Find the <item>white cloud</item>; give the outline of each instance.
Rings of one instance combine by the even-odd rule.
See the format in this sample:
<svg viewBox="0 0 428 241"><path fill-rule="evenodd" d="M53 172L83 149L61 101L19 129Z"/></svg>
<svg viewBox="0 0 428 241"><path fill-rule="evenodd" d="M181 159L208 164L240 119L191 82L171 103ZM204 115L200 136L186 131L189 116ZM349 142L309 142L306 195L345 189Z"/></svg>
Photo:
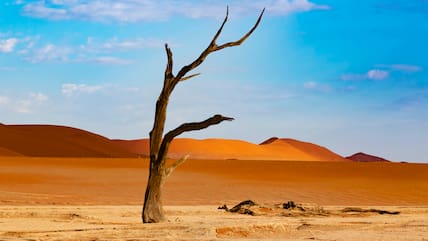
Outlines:
<svg viewBox="0 0 428 241"><path fill-rule="evenodd" d="M61 89L62 94L69 97L80 93L93 93L98 91L102 89L104 87L100 85L94 85L92 86L84 84L76 84L68 83L62 85L62 91Z"/></svg>
<svg viewBox="0 0 428 241"><path fill-rule="evenodd" d="M313 81L309 81L309 82L304 83L303 87L306 89L314 90L327 93L327 92L331 92L332 90L331 86L324 84L318 84L318 83Z"/></svg>
<svg viewBox="0 0 428 241"><path fill-rule="evenodd" d="M316 87L317 85L317 83L312 81L310 81L305 83L304 82L304 87L308 89L312 89Z"/></svg>
<svg viewBox="0 0 428 241"><path fill-rule="evenodd" d="M4 96L0 96L0 106L3 105L8 105L10 103L10 99L8 97Z"/></svg>
<svg viewBox="0 0 428 241"><path fill-rule="evenodd" d="M36 49L31 48L26 51L27 52L20 53L26 55L24 58L25 60L33 63L48 62L62 62L67 61L69 60L69 56L72 52L72 49L68 47L62 47L51 44L48 44L44 46L44 47Z"/></svg>
<svg viewBox="0 0 428 241"><path fill-rule="evenodd" d="M390 72L385 70L377 69L371 69L373 70L369 70L366 74L344 74L340 76L340 79L345 81L349 81L368 80L366 79L373 80L382 80L387 78L390 76Z"/></svg>
<svg viewBox="0 0 428 241"><path fill-rule="evenodd" d="M404 72L408 73L412 73L422 71L422 67L416 65L402 64L393 64L389 65L383 64L379 64L375 67L390 69L388 70L395 71Z"/></svg>
<svg viewBox="0 0 428 241"><path fill-rule="evenodd" d="M45 94L41 93L30 93L26 96L28 97L20 98L12 98L5 96L0 96L0 106L4 108L8 109L14 112L24 114L28 114L33 113L36 109L36 108L41 106L43 103L47 102L49 98Z"/></svg>
<svg viewBox="0 0 428 241"><path fill-rule="evenodd" d="M121 40L117 38L107 39L109 40L100 41L92 37L88 37L86 44L82 44L75 51L81 54L92 54L109 53L125 51L132 51L140 49L155 48L163 48L165 42L169 42L164 40L152 39L146 39L142 38Z"/></svg>
<svg viewBox="0 0 428 241"><path fill-rule="evenodd" d="M30 100L31 100L38 103L42 103L48 100L48 96L45 95L41 93L31 93L29 94Z"/></svg>
<svg viewBox="0 0 428 241"><path fill-rule="evenodd" d="M147 39L141 38L120 40L116 38L100 41L88 36L86 43L78 46L60 46L50 43L42 45L38 44L40 37L27 37L22 39L20 42L25 43L25 46L18 51L24 60L32 63L55 62L77 62L119 65L124 65L132 63L132 61L114 56L111 56L120 52L128 52L146 48L162 48L165 41L154 39ZM109 56L102 56L107 54Z"/></svg>
<svg viewBox="0 0 428 241"><path fill-rule="evenodd" d="M13 51L15 47L18 42L18 39L14 38L7 38L9 39L0 40L0 52L6 53L13 52Z"/></svg>
<svg viewBox="0 0 428 241"><path fill-rule="evenodd" d="M116 38L113 38L113 39L106 41L102 46L103 49L116 50L129 50L147 48L159 48L163 47L164 43L164 41L157 40L153 39L144 39L126 40L120 41Z"/></svg>
<svg viewBox="0 0 428 241"><path fill-rule="evenodd" d="M131 63L132 62L124 59L108 56L103 56L101 57L97 57L93 59L88 60L89 62L93 62L101 64L116 65L126 65Z"/></svg>
<svg viewBox="0 0 428 241"><path fill-rule="evenodd" d="M368 73L362 74L344 74L340 76L340 79L346 81L367 80L367 79L374 80L383 80L389 78L392 72L414 73L417 72L422 71L422 67L416 65L402 64L378 64L374 66L377 69L372 69L367 72Z"/></svg>
<svg viewBox="0 0 428 241"><path fill-rule="evenodd" d="M381 80L385 79L389 77L389 72L384 70L376 69L372 69L367 72L367 77L368 79L377 80Z"/></svg>
<svg viewBox="0 0 428 241"><path fill-rule="evenodd" d="M298 12L304 12L314 10L327 10L331 8L327 5L319 5L311 2L307 0L277 0L269 4L265 3L267 2L261 3L259 5L266 4L267 8L267 11L277 15L283 15Z"/></svg>
<svg viewBox="0 0 428 241"><path fill-rule="evenodd" d="M268 12L278 15L283 15L298 12L317 10L325 10L330 8L329 6L316 4L306 0L279 0L239 1L235 0L229 1L211 1L207 0L194 2L177 1L169 0L158 1L154 0L111 0L97 1L75 0L47 0L43 1L26 3L23 8L24 14L34 17L54 20L77 19L90 21L107 22L115 21L122 22L155 21L163 20L175 15L180 15L191 18L212 17L217 18L224 15L225 7L227 5L231 6L231 9L235 9L235 13L245 13L258 11L264 7L267 7Z"/></svg>

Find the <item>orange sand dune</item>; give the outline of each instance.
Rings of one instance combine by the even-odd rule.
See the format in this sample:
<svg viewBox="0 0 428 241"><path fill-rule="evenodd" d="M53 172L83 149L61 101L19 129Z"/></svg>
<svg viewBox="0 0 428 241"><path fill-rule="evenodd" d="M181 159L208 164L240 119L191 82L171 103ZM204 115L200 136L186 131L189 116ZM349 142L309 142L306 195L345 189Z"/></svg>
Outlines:
<svg viewBox="0 0 428 241"><path fill-rule="evenodd" d="M281 139L277 138L271 138L260 145L268 147L275 148L283 148L283 150L293 150L297 153L300 152L305 154L303 156L296 155L294 160L320 161L350 161L331 151L326 148L312 143L300 141L288 138Z"/></svg>
<svg viewBox="0 0 428 241"><path fill-rule="evenodd" d="M21 156L44 157L134 157L141 156L146 158L149 154L149 139L133 140L111 140L102 136L82 130L70 127L47 125L0 125L0 156ZM325 148L311 143L288 139L271 138L259 145L239 140L217 139L208 139L200 140L185 138L177 138L171 144L168 157L175 160L189 154L191 159L212 159L263 160L288 161L350 161Z"/></svg>
<svg viewBox="0 0 428 241"><path fill-rule="evenodd" d="M323 147L311 143L303 142L291 139L284 139L272 138L265 142L259 145L239 140L217 139L208 139L200 140L185 138L176 138L171 144L169 151L169 158L177 159L189 154L191 159L216 159L263 160L275 160L288 161L292 160L305 161L349 161L338 155ZM149 143L148 139L130 141L116 140L113 142L130 152L139 154L143 156L148 156L149 152Z"/></svg>
<svg viewBox="0 0 428 241"><path fill-rule="evenodd" d="M114 144L108 139L99 135L74 128L69 127L46 125L0 125L0 155L9 155L14 152L15 155L34 156L57 157L131 157L136 155L131 154Z"/></svg>

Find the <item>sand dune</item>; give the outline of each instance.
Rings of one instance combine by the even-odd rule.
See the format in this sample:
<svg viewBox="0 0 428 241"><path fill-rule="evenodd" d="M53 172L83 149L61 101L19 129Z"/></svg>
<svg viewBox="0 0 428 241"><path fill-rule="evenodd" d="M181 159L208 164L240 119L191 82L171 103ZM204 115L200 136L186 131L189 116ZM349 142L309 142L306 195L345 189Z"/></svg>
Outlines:
<svg viewBox="0 0 428 241"><path fill-rule="evenodd" d="M291 160L322 161L347 161L346 159L339 155L331 151L326 148L312 143L299 141L294 139L286 138L281 139L273 137L267 140L259 145L265 146L271 148L277 148L290 155L288 158ZM290 153L294 153L297 154L291 157Z"/></svg>
<svg viewBox="0 0 428 241"><path fill-rule="evenodd" d="M348 159L352 161L361 162L390 162L390 161L383 158L382 158L375 156L360 152L355 154L354 154L345 158Z"/></svg>
<svg viewBox="0 0 428 241"><path fill-rule="evenodd" d="M138 157L149 157L149 139L129 140L111 140L105 137L86 131L70 127L49 125L0 125L0 156L58 157ZM225 160L229 159L246 160L303 161L348 161L354 159L346 159L324 147L312 143L286 138L271 138L260 144L256 144L240 140L220 139L204 139L176 138L171 144L168 154L168 158L177 159L189 154L191 159L200 159L209 160L218 159Z"/></svg>
<svg viewBox="0 0 428 241"><path fill-rule="evenodd" d="M290 161L294 160L303 161L350 161L323 147L311 143L298 141L291 139L284 139L272 138L259 145L244 141L239 140L219 139L205 139L201 140L186 138L177 138L171 143L168 158L178 159L185 155L189 154L191 159L215 159L262 160L271 160ZM149 143L148 139L127 141L125 140L113 140L116 144L130 152L137 153L143 156L149 156Z"/></svg>
<svg viewBox="0 0 428 241"><path fill-rule="evenodd" d="M78 129L69 127L46 125L0 125L0 146L3 150L0 150L0 155L9 155L15 153L15 155L32 156L59 157L130 157L135 156L114 144L108 139L99 135Z"/></svg>

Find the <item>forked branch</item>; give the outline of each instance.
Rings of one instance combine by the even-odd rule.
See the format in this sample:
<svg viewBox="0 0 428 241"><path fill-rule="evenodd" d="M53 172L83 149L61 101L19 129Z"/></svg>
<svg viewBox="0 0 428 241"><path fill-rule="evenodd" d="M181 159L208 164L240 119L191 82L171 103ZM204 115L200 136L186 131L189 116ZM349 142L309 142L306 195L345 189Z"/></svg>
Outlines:
<svg viewBox="0 0 428 241"><path fill-rule="evenodd" d="M236 41L229 42L216 47L214 51L216 51L229 47L237 46L242 44L255 30L258 26L261 20L264 13L265 9L263 9L257 20L255 24L250 30L250 31L245 34L242 38ZM226 17L225 21L227 19Z"/></svg>
<svg viewBox="0 0 428 241"><path fill-rule="evenodd" d="M222 24L217 32L214 36L208 47L202 52L198 58L188 65L181 68L174 80L174 84L178 83L188 72L194 69L200 65L210 53L229 47L237 46L243 43L255 30L258 26L261 20L264 13L265 9L263 9L256 22L254 26L242 37L239 40L226 43L219 46L216 42L222 31L228 19L228 7L227 12Z"/></svg>

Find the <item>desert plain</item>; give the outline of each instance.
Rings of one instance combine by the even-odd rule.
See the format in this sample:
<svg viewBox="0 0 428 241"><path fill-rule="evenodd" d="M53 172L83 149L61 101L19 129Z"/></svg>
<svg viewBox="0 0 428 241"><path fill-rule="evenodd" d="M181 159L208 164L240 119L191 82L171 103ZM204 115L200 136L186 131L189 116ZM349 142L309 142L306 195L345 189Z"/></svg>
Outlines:
<svg viewBox="0 0 428 241"><path fill-rule="evenodd" d="M428 240L428 164L386 162L361 162L349 161L322 147L289 139L268 141L264 146L238 141L207 140L203 141L179 140L171 149L173 155L181 155L185 152L201 151L195 158L191 158L178 168L164 184L163 198L168 222L156 224L141 224L141 213L148 170L148 160L141 151L140 155L120 157L145 141L126 142L117 140L113 141L92 134L71 130L70 134L63 133L51 143L43 142L44 138L50 140L49 133L43 130L39 136L33 130L29 136L27 128L0 125L3 136L7 136L9 141L0 138L2 146L0 161L0 240ZM230 208L244 200L252 200L257 203L257 210L251 215L227 212L219 207L225 204ZM303 207L304 211L283 209L281 204L292 201ZM56 146L48 157L41 146ZM120 142L115 148L116 157L107 150L112 150L109 144ZM400 213L395 214L366 211L374 209ZM23 143L22 137L26 137L27 149L16 144ZM278 152L277 156L266 156ZM77 155L70 158L70 152Z"/></svg>

